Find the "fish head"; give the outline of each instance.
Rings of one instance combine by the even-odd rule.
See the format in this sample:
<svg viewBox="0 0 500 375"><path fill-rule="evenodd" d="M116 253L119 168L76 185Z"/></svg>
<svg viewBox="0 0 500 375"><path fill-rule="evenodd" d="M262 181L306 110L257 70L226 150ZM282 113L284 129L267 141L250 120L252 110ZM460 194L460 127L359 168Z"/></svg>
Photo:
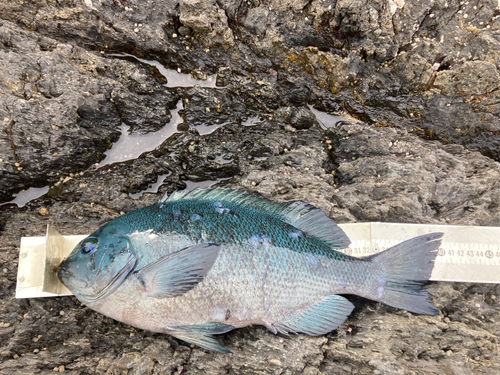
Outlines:
<svg viewBox="0 0 500 375"><path fill-rule="evenodd" d="M93 303L109 295L120 286L127 276L133 269L137 261L137 256L127 236L108 229L105 227L100 229L81 241L64 261L60 264L58 274L60 281L84 303Z"/></svg>

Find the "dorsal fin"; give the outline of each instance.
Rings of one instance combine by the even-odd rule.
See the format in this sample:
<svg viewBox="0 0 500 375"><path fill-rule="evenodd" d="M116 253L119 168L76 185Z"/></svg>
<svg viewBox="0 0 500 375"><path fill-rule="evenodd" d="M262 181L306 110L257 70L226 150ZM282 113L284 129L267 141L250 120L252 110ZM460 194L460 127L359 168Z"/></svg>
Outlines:
<svg viewBox="0 0 500 375"><path fill-rule="evenodd" d="M166 202L186 200L205 200L219 202L225 202L242 205L276 215L283 219L287 223L294 226L307 234L318 238L324 241L333 249L343 249L348 247L350 243L349 239L342 230L321 210L305 202L300 201L296 201L281 203L275 202L245 191L222 188L217 188L213 189L196 189L192 191L175 192L169 197L162 198L159 202Z"/></svg>

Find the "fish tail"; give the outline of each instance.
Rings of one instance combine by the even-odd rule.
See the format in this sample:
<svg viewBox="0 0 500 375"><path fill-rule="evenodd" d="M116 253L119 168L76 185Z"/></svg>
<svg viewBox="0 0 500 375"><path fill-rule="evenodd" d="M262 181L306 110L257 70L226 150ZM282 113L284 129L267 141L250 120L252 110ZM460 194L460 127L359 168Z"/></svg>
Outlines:
<svg viewBox="0 0 500 375"><path fill-rule="evenodd" d="M372 256L372 262L379 271L374 282L375 286L372 290L373 299L393 307L424 315L437 315L439 311L433 304L427 292L421 287L429 281L443 233L432 233L413 238L394 246L383 252Z"/></svg>

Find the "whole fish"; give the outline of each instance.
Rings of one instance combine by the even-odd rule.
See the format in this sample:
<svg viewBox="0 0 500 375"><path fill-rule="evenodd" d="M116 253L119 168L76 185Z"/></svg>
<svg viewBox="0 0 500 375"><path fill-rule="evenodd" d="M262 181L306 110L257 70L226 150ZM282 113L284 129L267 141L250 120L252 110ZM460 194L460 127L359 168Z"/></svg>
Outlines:
<svg viewBox="0 0 500 375"><path fill-rule="evenodd" d="M263 325L275 334L303 333L314 336L325 334L335 329L345 321L355 306L341 295L354 294L418 314L435 315L439 312L432 304L426 291L422 287L429 279L442 233L423 235L399 244L383 252L364 258L351 257L336 250L348 247L350 242L342 230L318 208L300 201L277 203L242 191L225 189L199 189L191 192L175 193L169 198L117 218L84 239L60 265L59 278L79 300L91 308L121 322L146 330L165 333L210 350L225 353L230 352L212 336L252 324Z"/></svg>

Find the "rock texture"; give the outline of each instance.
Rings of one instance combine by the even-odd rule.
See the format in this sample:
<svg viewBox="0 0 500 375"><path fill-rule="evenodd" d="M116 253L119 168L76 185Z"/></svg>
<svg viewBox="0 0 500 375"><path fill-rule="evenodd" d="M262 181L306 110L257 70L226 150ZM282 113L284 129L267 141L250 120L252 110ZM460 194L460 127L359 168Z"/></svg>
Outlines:
<svg viewBox="0 0 500 375"><path fill-rule="evenodd" d="M0 202L8 202L24 188L50 186L49 193L20 208L8 203L0 206L0 375L63 372L78 374L311 374L499 374L500 286L433 282L427 287L441 315L427 318L352 297L355 313L337 330L322 337L276 337L261 327L244 328L220 337L233 355L212 354L167 336L141 331L114 321L85 308L74 297L14 300L19 242L22 236L42 236L48 222L65 234L88 233L121 214L155 202L162 194L192 186L214 184L249 190L278 201L303 200L320 207L337 222L379 221L500 226L500 17L498 1L336 0L227 0L215 1L177 0L91 0L31 2L0 0ZM119 137L124 123L132 134L148 134L172 125L172 111L179 106L183 121L175 134L152 151L146 151L137 159L95 168ZM217 87L173 87L156 67L118 53L135 55L200 79L217 74ZM165 176L157 194L145 193L138 200L129 196L153 185L160 176Z"/></svg>

